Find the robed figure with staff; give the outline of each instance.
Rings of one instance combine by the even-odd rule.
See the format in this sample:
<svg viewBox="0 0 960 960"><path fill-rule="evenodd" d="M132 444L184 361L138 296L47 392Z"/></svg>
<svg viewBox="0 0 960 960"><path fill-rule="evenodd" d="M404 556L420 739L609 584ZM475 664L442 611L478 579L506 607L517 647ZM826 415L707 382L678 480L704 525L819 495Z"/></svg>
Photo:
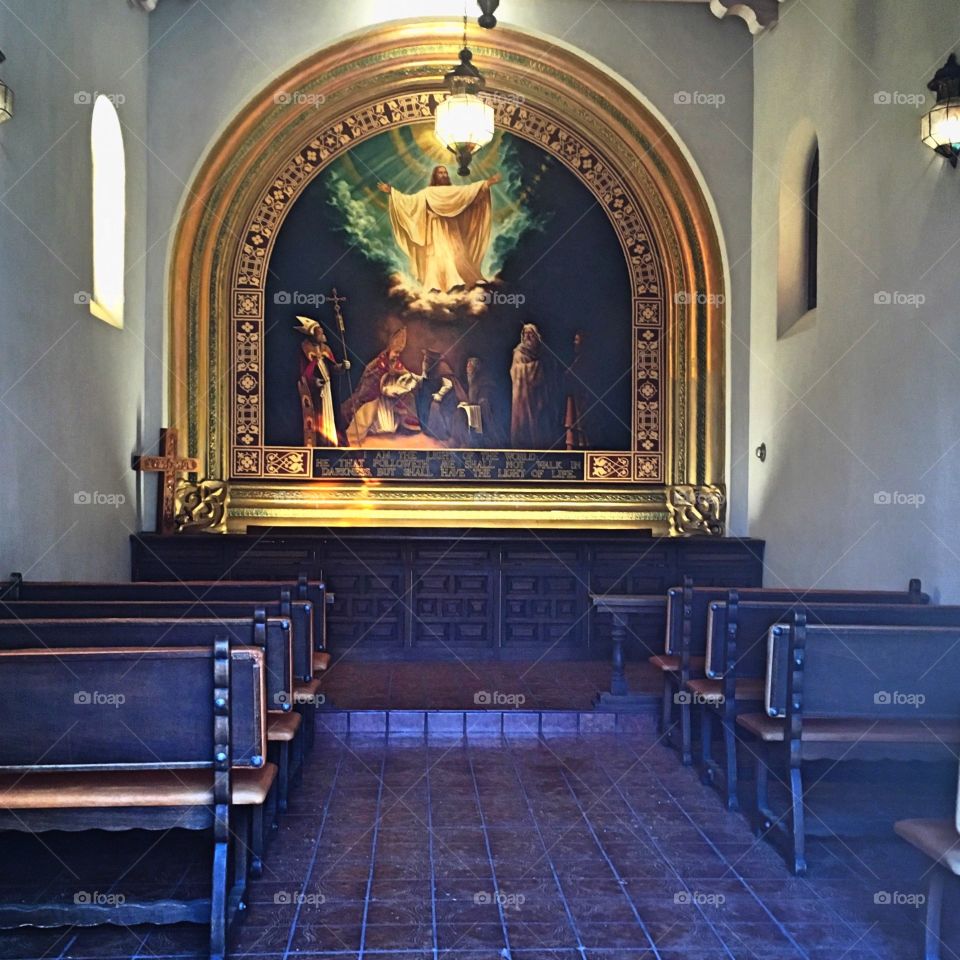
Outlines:
<svg viewBox="0 0 960 960"><path fill-rule="evenodd" d="M338 362L328 343L322 326L317 320L297 315L300 326L295 329L306 337L301 343L300 376L298 384L303 420L304 445L308 447L321 446L335 447L339 445L335 414L332 377L333 373L344 373L350 369L350 362L345 356L343 362Z"/></svg>

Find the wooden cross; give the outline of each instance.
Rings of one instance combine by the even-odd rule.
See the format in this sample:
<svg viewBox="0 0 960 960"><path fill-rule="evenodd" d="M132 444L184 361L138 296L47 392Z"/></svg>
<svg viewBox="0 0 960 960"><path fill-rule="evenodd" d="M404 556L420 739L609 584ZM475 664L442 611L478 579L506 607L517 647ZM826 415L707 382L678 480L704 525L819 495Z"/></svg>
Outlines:
<svg viewBox="0 0 960 960"><path fill-rule="evenodd" d="M142 472L159 472L161 476L158 488L157 511L158 532L166 536L175 532L175 495L177 476L181 473L199 470L199 459L190 457L180 457L177 452L178 440L178 431L174 428L160 428L159 456L139 456L134 458L133 469Z"/></svg>

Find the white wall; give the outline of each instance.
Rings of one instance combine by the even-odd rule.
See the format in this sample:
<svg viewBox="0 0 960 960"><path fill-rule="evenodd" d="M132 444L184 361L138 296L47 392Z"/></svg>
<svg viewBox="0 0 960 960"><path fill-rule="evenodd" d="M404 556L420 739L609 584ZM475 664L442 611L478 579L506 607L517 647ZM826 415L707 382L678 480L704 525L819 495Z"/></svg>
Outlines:
<svg viewBox="0 0 960 960"><path fill-rule="evenodd" d="M922 576L926 587L955 602L960 598L960 515L952 507L960 458L960 328L957 303L958 221L960 175L919 142L922 109L905 101L921 93L960 35L960 6L953 0L905 3L895 0L808 0L787 3L780 25L755 46L753 302L751 348L751 448L765 440L770 455L764 465L750 458L750 533L768 540L768 584L902 587L910 576ZM794 127L806 117L816 128L821 150L819 299L815 325L776 340L777 216L778 175L784 144ZM878 492L925 496L922 506L875 504ZM921 306L875 304L875 295L886 292L926 298ZM874 103L877 92L891 94L892 104Z"/></svg>
<svg viewBox="0 0 960 960"><path fill-rule="evenodd" d="M753 105L751 39L741 20L718 21L701 5L579 0L511 0L501 6L502 22L554 36L594 57L636 86L676 129L698 163L718 209L732 267L733 344L731 387L734 461L737 465L731 480L733 532L745 531L748 380L747 352L750 269L750 153ZM196 169L219 132L233 119L244 103L279 72L344 35L387 20L414 16L463 15L463 0L354 0L348 3L319 0L208 0L190 5L166 0L150 18L148 285L149 316L161 316L165 308L169 249L179 205ZM159 365L148 368L146 434L152 437L163 421L165 374ZM722 94L722 107L675 104L676 93ZM165 355L160 329L151 327L148 344L154 354Z"/></svg>
<svg viewBox="0 0 960 960"><path fill-rule="evenodd" d="M31 577L121 577L129 575L128 535L137 527L136 485L129 458L138 447L138 420L143 410L146 189L146 57L149 18L116 0L71 0L70 4L33 0L5 0L0 6L0 46L8 58L0 74L16 91L16 117L0 127L0 461L1 466L0 577L13 568ZM121 332L94 318L86 305L74 303L75 293L91 290L89 103L75 103L75 93L122 94L119 112L126 139L128 232L127 249L126 328ZM79 491L125 497L122 507L75 504ZM154 312L150 322L159 330L160 316Z"/></svg>

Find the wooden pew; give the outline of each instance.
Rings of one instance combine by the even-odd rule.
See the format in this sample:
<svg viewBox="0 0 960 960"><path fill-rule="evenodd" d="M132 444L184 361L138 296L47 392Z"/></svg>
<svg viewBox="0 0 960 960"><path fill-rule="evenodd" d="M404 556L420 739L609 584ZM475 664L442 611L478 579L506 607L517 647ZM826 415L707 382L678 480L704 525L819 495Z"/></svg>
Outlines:
<svg viewBox="0 0 960 960"><path fill-rule="evenodd" d="M704 676L706 631L709 603L726 599L730 587L695 587L691 578L685 578L683 586L669 589L667 596L667 621L664 654L652 657L650 661L664 676L661 730L668 734L672 725L674 702L679 703L682 763L692 765L692 716L689 703L679 696L691 678ZM794 603L865 603L880 604L929 603L929 597L922 592L920 579L912 579L906 591L869 591L773 588L743 588L739 591L742 600Z"/></svg>
<svg viewBox="0 0 960 960"><path fill-rule="evenodd" d="M764 683L767 673L768 631L776 625L790 622L796 613L806 614L808 624L814 624L960 627L960 607L923 604L819 603L786 604L779 602L742 602L742 591L730 590L726 601L709 603L707 624L705 677L691 679L685 685L693 705L699 708L701 719L701 762L705 781L720 784L728 809L738 810L736 717L739 712L759 710L764 697ZM720 718L724 746L722 764L715 763L712 756L712 719L715 714Z"/></svg>
<svg viewBox="0 0 960 960"><path fill-rule="evenodd" d="M932 860L926 909L925 934L925 960L940 960L942 908L945 882L951 877L960 877L960 784L959 782L955 817L951 820L912 819L900 821L895 824L896 833Z"/></svg>
<svg viewBox="0 0 960 960"><path fill-rule="evenodd" d="M0 586L0 601L172 601L227 602L298 600L309 604L311 619L310 631L316 653L312 674L326 669L330 661L326 640L326 605L328 597L324 583L301 576L297 582L267 581L153 581L123 582L43 581L25 581L19 573L12 573L9 580Z"/></svg>
<svg viewBox="0 0 960 960"><path fill-rule="evenodd" d="M798 613L792 624L774 626L769 633L768 667L787 663L787 671L768 670L765 694L766 713L740 713L736 724L755 740L757 826L773 840L788 840L785 856L793 872L806 873L803 762L811 759L921 759L954 755L960 743L960 707L956 679L960 672L960 627L808 625L806 615ZM789 807L782 817L772 811L768 797L770 762L775 753L782 756L788 773Z"/></svg>
<svg viewBox="0 0 960 960"><path fill-rule="evenodd" d="M98 903L55 900L39 904L16 902L0 904L0 927L194 922L210 926L210 958L225 958L229 928L242 912L245 896L251 811L261 810L277 772L265 759L265 662L262 648L235 647L208 621L208 647L137 648L138 626L123 627L128 643L109 648L0 650L0 730L0 829L30 832L140 829L165 832L175 827L210 833L213 853L210 896L197 899L114 900ZM122 713L122 722L103 724L102 710ZM109 706L97 705L98 690L115 701Z"/></svg>
<svg viewBox="0 0 960 960"><path fill-rule="evenodd" d="M99 618L106 619L142 618L179 619L241 619L253 615L258 609L270 619L289 620L292 663L292 699L288 701L271 701L271 710L284 709L283 703L291 704L302 715L305 749L313 746L317 704L323 700L319 690L321 680L313 675L315 652L313 646L313 603L307 600L289 600L289 590L283 589L279 601L158 600L152 598L152 590L141 600L50 600L38 601L16 600L0 601L0 620Z"/></svg>
<svg viewBox="0 0 960 960"><path fill-rule="evenodd" d="M174 619L138 618L120 615L116 617L98 616L83 618L82 614L99 612L101 604L87 603L71 609L78 616L60 620L0 619L0 650L96 646L101 647L129 643L129 629L135 629L139 647L159 647L202 646L209 643L209 628L214 626L235 643L261 647L265 653L268 756L279 768L276 807L282 813L287 808L291 778L299 771L302 760L302 715L293 711L291 638L290 621L285 618L268 619L262 607L251 616L233 619L178 617ZM144 605L133 605L139 612Z"/></svg>

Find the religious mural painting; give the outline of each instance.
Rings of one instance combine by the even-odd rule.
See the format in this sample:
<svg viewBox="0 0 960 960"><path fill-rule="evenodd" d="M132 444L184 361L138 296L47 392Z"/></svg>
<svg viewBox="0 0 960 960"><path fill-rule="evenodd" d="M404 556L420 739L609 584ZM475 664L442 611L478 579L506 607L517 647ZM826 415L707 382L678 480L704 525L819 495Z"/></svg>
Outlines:
<svg viewBox="0 0 960 960"><path fill-rule="evenodd" d="M287 194L267 245L256 219L244 250L259 259L259 295L238 290L235 323L234 475L270 478L579 482L594 481L662 483L662 303L657 261L637 212L618 185L616 174L582 144L524 136L524 129L498 129L495 141L474 159L471 175L461 179L426 122L407 122L352 142L343 136L321 165L322 137L299 156L299 183L277 184Z"/></svg>

